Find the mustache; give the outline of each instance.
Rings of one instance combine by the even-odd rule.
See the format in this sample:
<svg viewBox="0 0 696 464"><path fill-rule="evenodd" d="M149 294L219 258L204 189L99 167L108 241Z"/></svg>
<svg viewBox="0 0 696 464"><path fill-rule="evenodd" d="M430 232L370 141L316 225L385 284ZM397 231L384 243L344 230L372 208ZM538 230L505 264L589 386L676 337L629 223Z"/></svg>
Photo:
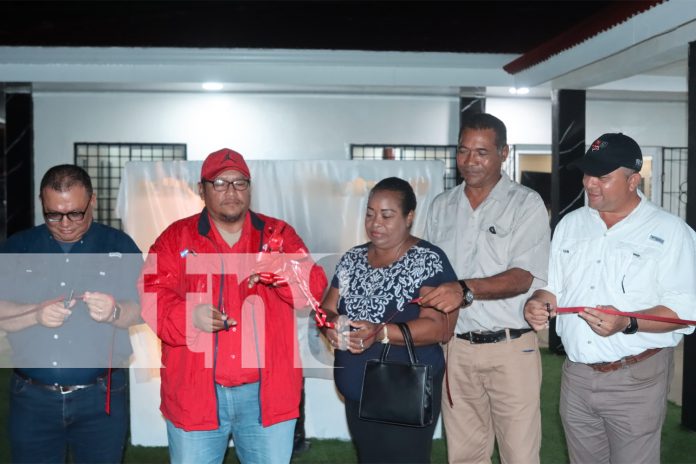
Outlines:
<svg viewBox="0 0 696 464"><path fill-rule="evenodd" d="M220 202L221 207L222 206L231 205L235 205L240 206L244 203L236 199L228 199Z"/></svg>

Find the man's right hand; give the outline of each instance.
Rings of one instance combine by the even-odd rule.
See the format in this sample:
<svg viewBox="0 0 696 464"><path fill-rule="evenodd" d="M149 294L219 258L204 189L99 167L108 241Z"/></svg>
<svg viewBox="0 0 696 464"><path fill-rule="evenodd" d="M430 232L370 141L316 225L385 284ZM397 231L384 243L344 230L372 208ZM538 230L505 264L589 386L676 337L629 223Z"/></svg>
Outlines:
<svg viewBox="0 0 696 464"><path fill-rule="evenodd" d="M550 319L556 316L556 299L554 295L549 292L538 290L526 301L524 308L524 316L529 325L536 331L548 328L548 323Z"/></svg>
<svg viewBox="0 0 696 464"><path fill-rule="evenodd" d="M426 307L432 307L445 313L449 313L458 310L462 306L463 298L463 292L461 287L458 282L454 281L441 284L431 290L424 290L419 301L419 305Z"/></svg>
<svg viewBox="0 0 696 464"><path fill-rule="evenodd" d="M65 321L72 313L71 309L77 301L74 299L69 302L67 309L64 305L63 301L41 303L36 313L37 322L45 327L54 328L62 326Z"/></svg>
<svg viewBox="0 0 696 464"><path fill-rule="evenodd" d="M210 304L199 304L194 308L192 316L194 326L200 330L206 332L211 333L226 329L238 324L234 319L228 317ZM227 323L227 328L225 324L225 319Z"/></svg>

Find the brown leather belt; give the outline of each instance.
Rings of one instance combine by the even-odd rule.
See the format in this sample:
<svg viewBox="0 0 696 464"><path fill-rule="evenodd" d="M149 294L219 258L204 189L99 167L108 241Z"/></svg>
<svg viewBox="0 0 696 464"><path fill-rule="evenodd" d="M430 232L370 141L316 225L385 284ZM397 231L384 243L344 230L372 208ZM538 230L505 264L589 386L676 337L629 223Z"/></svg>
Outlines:
<svg viewBox="0 0 696 464"><path fill-rule="evenodd" d="M615 371L633 364L635 364L652 356L662 350L662 348L652 348L644 351L636 355L625 357L613 362L606 362L590 364L587 365L596 371L605 373Z"/></svg>
<svg viewBox="0 0 696 464"><path fill-rule="evenodd" d="M21 371L17 369L13 369L14 374L16 375L27 383L33 385L52 391L59 392L62 394L67 394L79 390L94 386L101 380L106 379L108 373L102 375L96 378L94 383L79 385L69 385L47 384L39 382L29 377ZM117 369L113 369L112 372L116 370Z"/></svg>

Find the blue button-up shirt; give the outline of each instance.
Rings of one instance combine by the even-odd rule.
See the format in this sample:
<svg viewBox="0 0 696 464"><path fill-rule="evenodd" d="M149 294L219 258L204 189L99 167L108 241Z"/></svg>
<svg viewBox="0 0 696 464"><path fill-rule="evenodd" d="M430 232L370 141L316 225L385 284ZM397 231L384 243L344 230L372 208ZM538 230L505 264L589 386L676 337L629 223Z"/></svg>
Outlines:
<svg viewBox="0 0 696 464"><path fill-rule="evenodd" d="M0 286L0 299L22 303L35 303L69 297L72 292L77 300L68 319L60 327L52 328L36 325L7 335L13 350L13 365L31 378L46 384L75 385L92 383L112 365L116 367L124 364L131 352L127 330L118 328L109 323L98 323L90 317L86 304L80 298L85 291L110 294L117 300L137 301L136 281L142 264L142 254L132 239L122 231L93 222L85 235L66 252L53 237L45 224L16 234L0 245L0 253L4 254L1 265L3 277Z"/></svg>

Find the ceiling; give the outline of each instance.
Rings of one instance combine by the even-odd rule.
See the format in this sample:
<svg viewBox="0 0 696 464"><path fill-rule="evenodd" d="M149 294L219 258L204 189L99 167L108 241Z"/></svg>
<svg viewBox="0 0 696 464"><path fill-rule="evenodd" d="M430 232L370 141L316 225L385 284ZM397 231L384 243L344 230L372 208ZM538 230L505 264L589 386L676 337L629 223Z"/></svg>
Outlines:
<svg viewBox="0 0 696 464"><path fill-rule="evenodd" d="M37 91L200 91L201 81L223 81L227 92L284 92L391 93L421 95L461 95L509 96L508 87L531 86L529 97L548 98L551 88L588 88L588 98L685 100L686 96L686 42L696 39L696 10L690 0L645 1L552 1L196 1L0 2L0 82L31 82ZM516 74L507 73L502 66L551 44L565 48ZM643 13L613 21L617 8ZM575 41L562 42L570 35Z"/></svg>
<svg viewBox="0 0 696 464"><path fill-rule="evenodd" d="M510 1L334 1L60 1L0 2L0 45L25 46L70 46L300 49L477 53L523 53L545 42L577 23L619 2L596 0Z"/></svg>

